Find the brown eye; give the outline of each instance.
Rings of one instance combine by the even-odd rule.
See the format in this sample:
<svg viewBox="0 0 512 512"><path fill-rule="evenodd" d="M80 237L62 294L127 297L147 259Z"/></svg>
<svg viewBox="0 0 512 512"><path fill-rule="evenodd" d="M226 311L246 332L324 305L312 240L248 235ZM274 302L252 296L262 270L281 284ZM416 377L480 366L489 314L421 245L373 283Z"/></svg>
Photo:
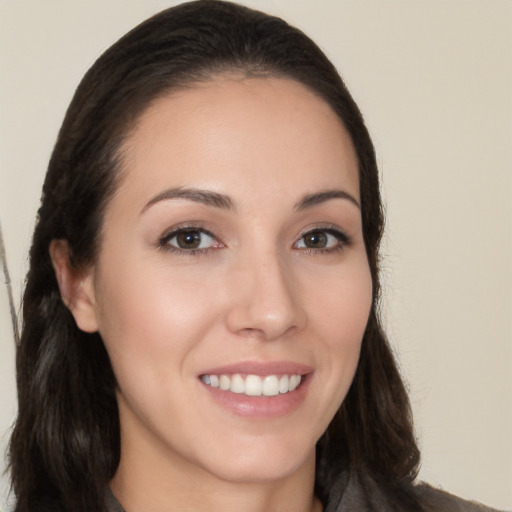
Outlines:
<svg viewBox="0 0 512 512"><path fill-rule="evenodd" d="M318 229L312 230L306 233L294 244L294 248L299 249L313 251L317 250L327 252L331 250L342 249L348 244L351 243L349 237L341 231L332 228Z"/></svg>
<svg viewBox="0 0 512 512"><path fill-rule="evenodd" d="M179 248L184 249L197 249L201 244L202 239L200 231L183 231L176 235L176 244Z"/></svg>
<svg viewBox="0 0 512 512"><path fill-rule="evenodd" d="M165 249L183 251L190 251L190 252L206 250L212 248L219 248L223 246L213 235L202 229L190 228L182 228L164 236L159 242L159 246Z"/></svg>
<svg viewBox="0 0 512 512"><path fill-rule="evenodd" d="M312 232L303 236L304 246L308 248L317 249L321 249L326 247L328 242L328 237L325 233L321 232Z"/></svg>

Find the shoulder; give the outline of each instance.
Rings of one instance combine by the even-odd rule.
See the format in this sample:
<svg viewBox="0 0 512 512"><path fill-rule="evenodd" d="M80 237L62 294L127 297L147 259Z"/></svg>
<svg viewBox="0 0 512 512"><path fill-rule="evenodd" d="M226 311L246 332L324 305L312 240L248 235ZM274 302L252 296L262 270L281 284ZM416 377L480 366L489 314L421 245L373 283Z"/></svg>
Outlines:
<svg viewBox="0 0 512 512"><path fill-rule="evenodd" d="M325 512L407 512L419 510L423 512L501 512L494 509L475 502L464 500L440 489L421 483L399 489L394 485L390 485L384 482L378 482L367 475L360 475L343 473L334 483L331 487Z"/></svg>
<svg viewBox="0 0 512 512"><path fill-rule="evenodd" d="M445 491L433 487L424 483L414 486L418 497L428 512L500 512L495 509L491 508L479 503L462 499L455 496Z"/></svg>

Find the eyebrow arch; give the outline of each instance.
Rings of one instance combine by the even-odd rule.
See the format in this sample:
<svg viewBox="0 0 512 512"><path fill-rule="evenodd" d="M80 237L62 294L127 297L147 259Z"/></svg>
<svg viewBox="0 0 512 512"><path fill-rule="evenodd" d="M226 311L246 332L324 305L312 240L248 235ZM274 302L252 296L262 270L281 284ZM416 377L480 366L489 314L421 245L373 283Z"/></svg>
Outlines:
<svg viewBox="0 0 512 512"><path fill-rule="evenodd" d="M184 199L210 206L222 209L230 210L235 209L232 200L226 195L206 190L195 188L175 187L166 190L153 197L144 207L141 212L142 215L148 208L161 201L175 199Z"/></svg>
<svg viewBox="0 0 512 512"><path fill-rule="evenodd" d="M358 208L361 209L359 202L350 194L342 190L336 189L332 189L306 195L297 203L296 203L294 209L300 211L309 208L332 199L344 199L349 201L353 204Z"/></svg>

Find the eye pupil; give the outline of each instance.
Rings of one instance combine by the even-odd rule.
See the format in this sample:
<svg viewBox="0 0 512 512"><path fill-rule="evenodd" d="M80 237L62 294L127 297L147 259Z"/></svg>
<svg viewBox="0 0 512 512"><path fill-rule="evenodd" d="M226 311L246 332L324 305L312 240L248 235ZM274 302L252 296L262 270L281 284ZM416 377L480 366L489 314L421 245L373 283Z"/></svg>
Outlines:
<svg viewBox="0 0 512 512"><path fill-rule="evenodd" d="M322 248L326 247L327 243L327 234L319 232L309 233L309 234L305 235L304 240L306 247L311 248Z"/></svg>
<svg viewBox="0 0 512 512"><path fill-rule="evenodd" d="M180 248L193 249L199 247L201 240L201 236L199 231L185 231L177 234L177 243Z"/></svg>

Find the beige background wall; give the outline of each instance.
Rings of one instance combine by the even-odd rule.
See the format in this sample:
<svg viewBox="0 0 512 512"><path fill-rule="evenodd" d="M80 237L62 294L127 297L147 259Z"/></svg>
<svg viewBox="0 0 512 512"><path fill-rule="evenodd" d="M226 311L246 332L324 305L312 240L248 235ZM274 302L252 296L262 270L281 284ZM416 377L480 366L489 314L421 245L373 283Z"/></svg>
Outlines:
<svg viewBox="0 0 512 512"><path fill-rule="evenodd" d="M387 205L388 226L384 249L385 292L384 311L388 330L411 390L418 433L423 450L422 478L465 497L477 499L494 506L512 510L512 248L512 95L512 2L505 0L379 0L254 0L245 3L276 13L302 28L320 44L337 65L363 110L377 147ZM100 52L136 23L173 2L152 0L44 0L2 0L0 8L0 213L15 296L19 303L28 247L45 167L62 117L78 80ZM0 449L4 452L8 429L15 416L14 345L8 312L6 286L0 287ZM0 493L5 497L7 480L4 475Z"/></svg>

